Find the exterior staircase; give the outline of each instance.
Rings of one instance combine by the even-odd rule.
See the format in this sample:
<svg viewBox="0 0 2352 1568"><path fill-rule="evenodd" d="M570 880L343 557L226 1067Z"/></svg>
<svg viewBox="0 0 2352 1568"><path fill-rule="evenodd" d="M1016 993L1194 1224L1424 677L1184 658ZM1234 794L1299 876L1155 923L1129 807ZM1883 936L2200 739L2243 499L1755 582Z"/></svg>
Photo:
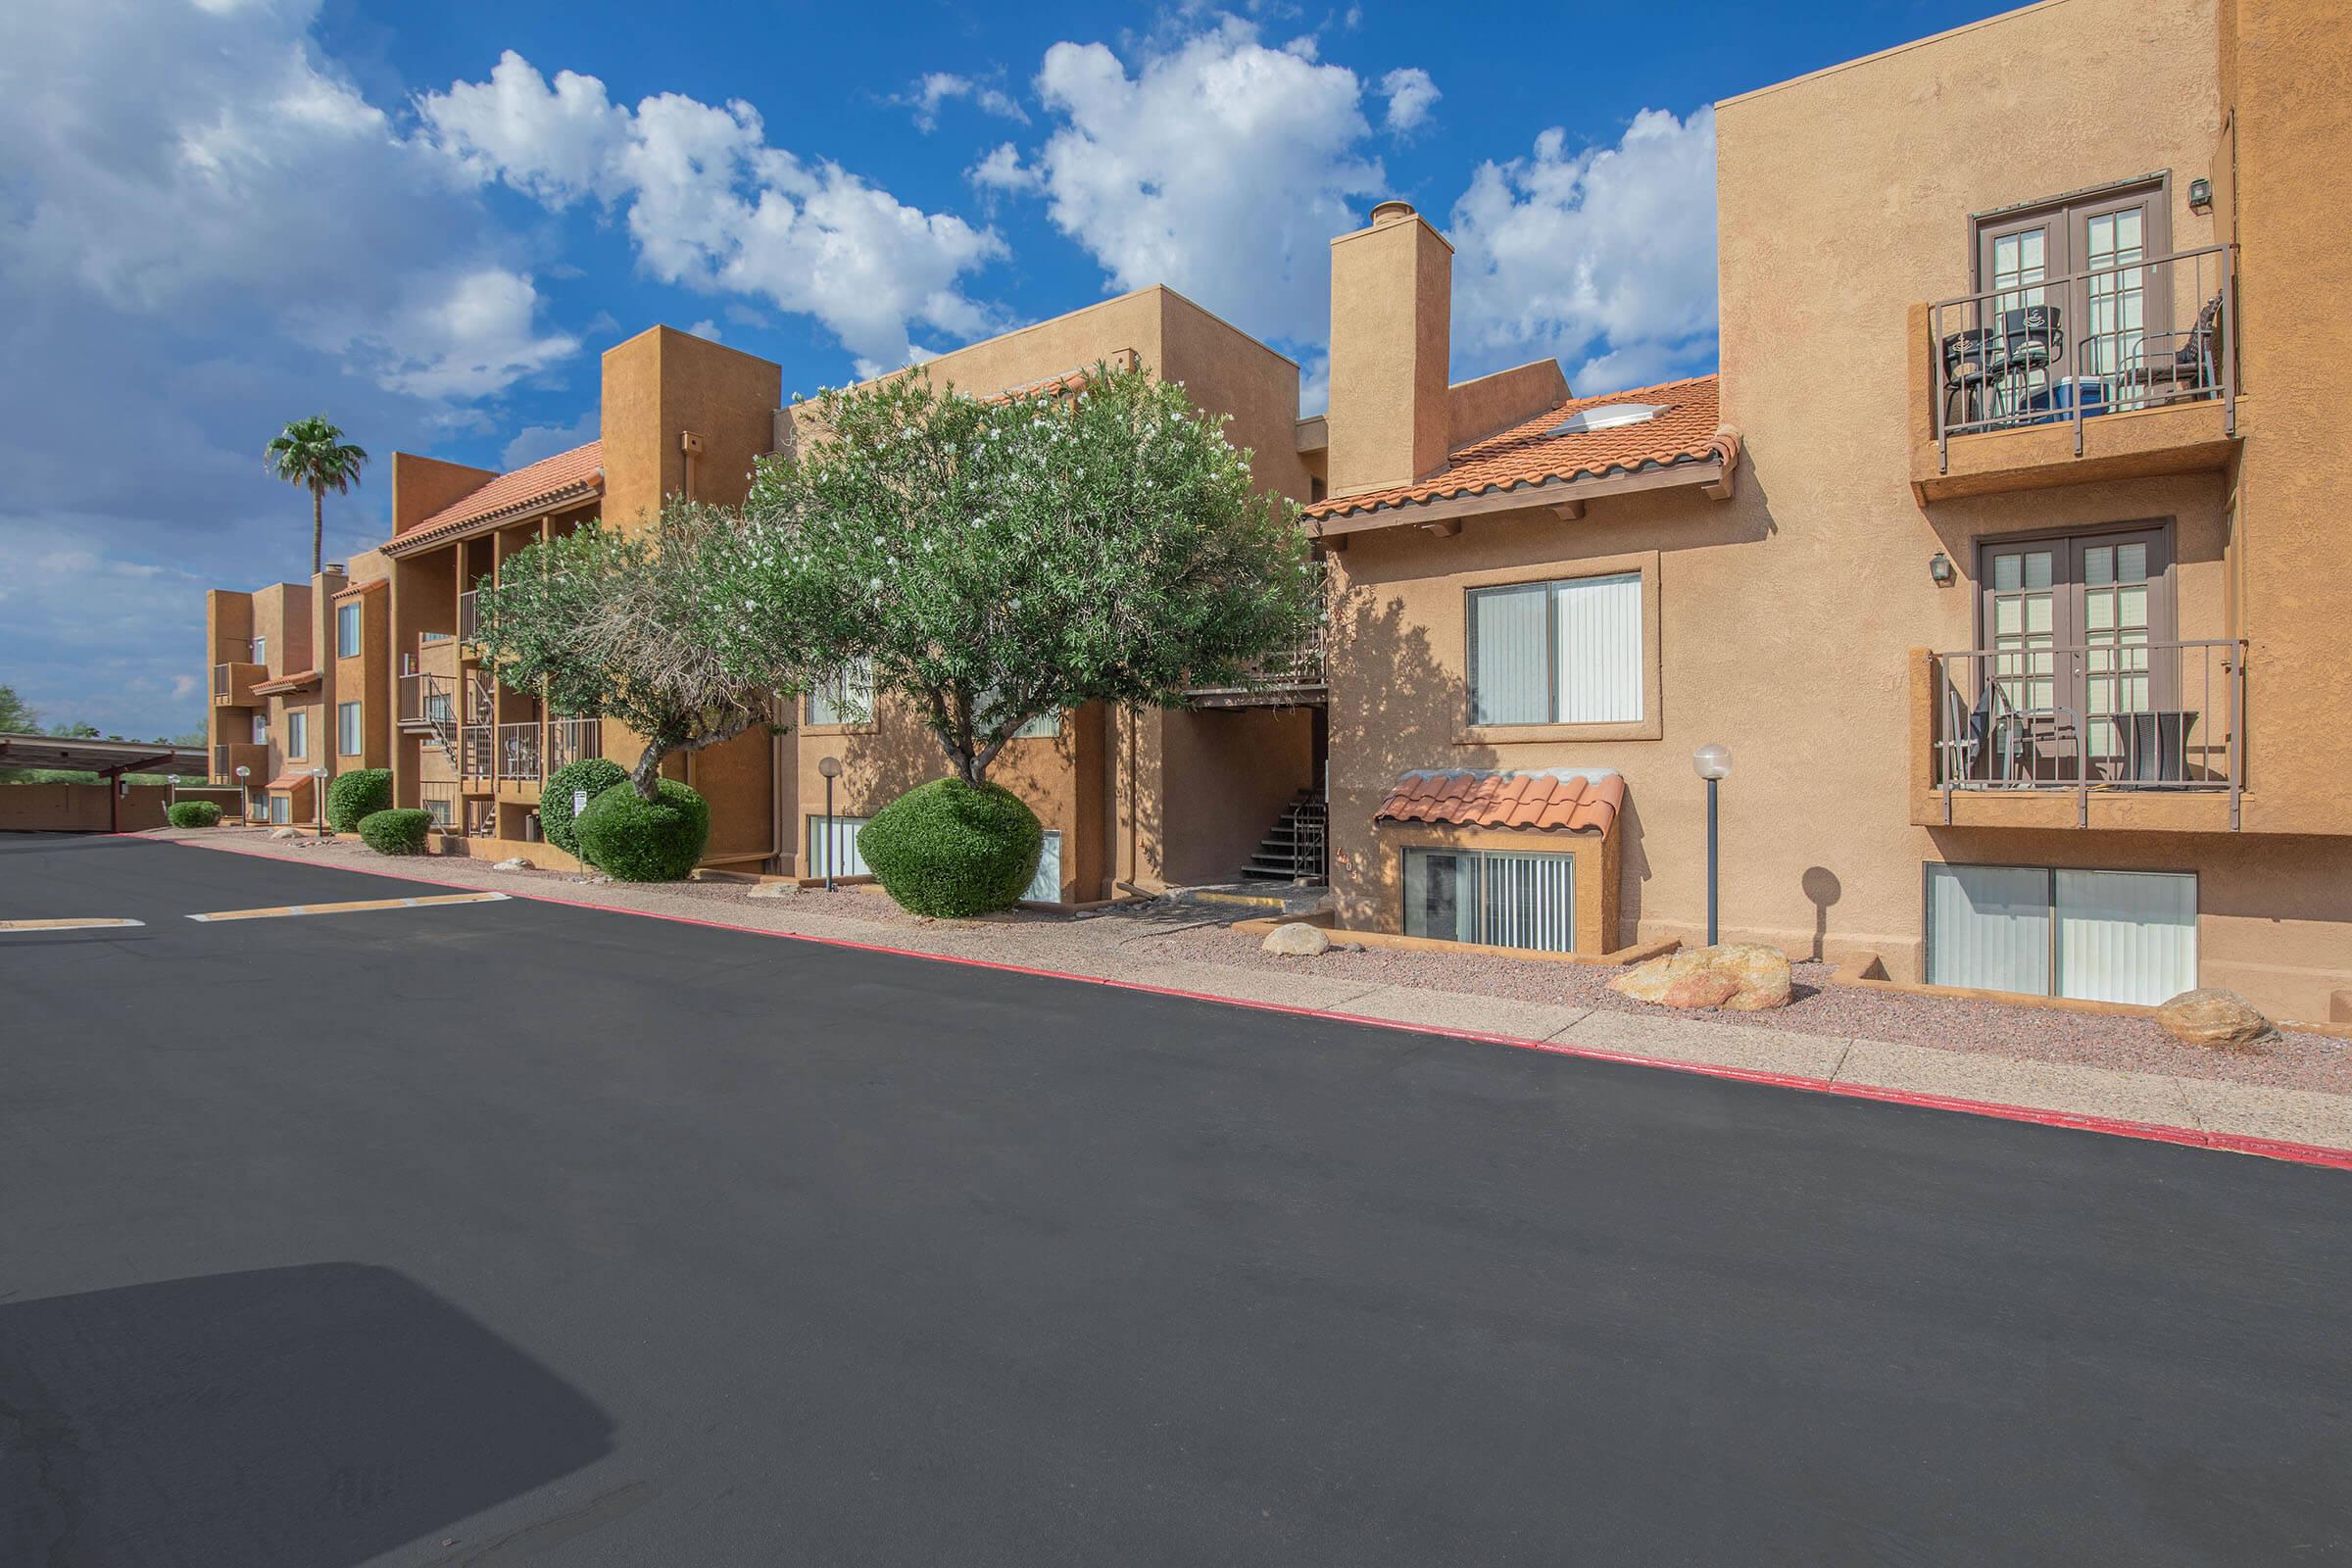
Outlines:
<svg viewBox="0 0 2352 1568"><path fill-rule="evenodd" d="M1302 790L1285 808L1281 816L1241 870L1243 880L1254 882L1322 883L1327 878L1327 804L1318 796Z"/></svg>

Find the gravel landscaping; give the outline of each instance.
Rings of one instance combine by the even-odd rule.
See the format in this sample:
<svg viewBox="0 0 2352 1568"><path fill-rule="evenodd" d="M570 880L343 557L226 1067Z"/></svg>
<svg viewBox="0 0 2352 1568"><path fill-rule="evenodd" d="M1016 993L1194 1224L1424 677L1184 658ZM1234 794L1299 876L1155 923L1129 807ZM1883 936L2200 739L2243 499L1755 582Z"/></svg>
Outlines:
<svg viewBox="0 0 2352 1568"><path fill-rule="evenodd" d="M1258 939L1227 928L1258 911L1195 905L1131 906L1086 917L1013 909L976 919L936 919L907 913L879 892L853 887L753 899L747 883L615 884L549 870L498 871L486 862L456 857L385 858L353 842L270 839L265 829L220 829L196 834L158 829L147 836L220 842L244 850L383 872L808 935L868 941L924 952L1076 972L1115 970L1119 959L1172 960L1657 1016L1666 1011L1608 990L1618 968L1396 950L1337 951L1307 960L1261 954ZM2172 1075L2352 1097L2352 1043L2296 1031L2268 1047L2227 1054L2181 1046L2141 1017L2114 1016L1832 986L1828 964L1793 965L1793 1001L1788 1007L1756 1013L1703 1012L1688 1015L1741 1027L1881 1041L2024 1060Z"/></svg>

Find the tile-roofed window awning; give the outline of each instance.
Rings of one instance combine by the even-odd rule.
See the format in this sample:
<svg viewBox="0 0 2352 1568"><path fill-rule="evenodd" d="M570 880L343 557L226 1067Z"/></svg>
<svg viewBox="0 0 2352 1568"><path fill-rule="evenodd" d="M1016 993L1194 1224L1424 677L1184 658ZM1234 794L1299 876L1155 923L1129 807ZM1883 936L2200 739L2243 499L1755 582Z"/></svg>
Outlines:
<svg viewBox="0 0 2352 1568"><path fill-rule="evenodd" d="M1580 507L1583 496L1666 483L1699 484L1712 499L1726 499L1739 455L1739 436L1722 422L1717 376L1709 375L1596 396L1570 399L1534 417L1454 451L1442 470L1413 484L1330 498L1301 508L1302 515L1325 536L1377 526L1430 521L1470 512L1548 505ZM1621 418L1637 405L1657 411L1645 418Z"/></svg>
<svg viewBox="0 0 2352 1568"><path fill-rule="evenodd" d="M1610 833L1626 798L1625 779L1613 769L1554 769L1531 770L1417 770L1400 776L1374 814L1375 821L1414 822L1455 826Z"/></svg>
<svg viewBox="0 0 2352 1568"><path fill-rule="evenodd" d="M387 577L379 577L361 583L351 585L337 591L332 597L338 599L352 597L378 590L388 590L391 580Z"/></svg>
<svg viewBox="0 0 2352 1568"><path fill-rule="evenodd" d="M306 689L320 683L320 671L315 667L257 683L251 688L256 695L280 695Z"/></svg>
<svg viewBox="0 0 2352 1568"><path fill-rule="evenodd" d="M270 792L291 792L307 787L316 782L308 771L290 768L270 779L266 787Z"/></svg>
<svg viewBox="0 0 2352 1568"><path fill-rule="evenodd" d="M383 548L389 555L405 556L495 522L593 500L602 493L604 478L601 438L496 477L446 508L402 531Z"/></svg>

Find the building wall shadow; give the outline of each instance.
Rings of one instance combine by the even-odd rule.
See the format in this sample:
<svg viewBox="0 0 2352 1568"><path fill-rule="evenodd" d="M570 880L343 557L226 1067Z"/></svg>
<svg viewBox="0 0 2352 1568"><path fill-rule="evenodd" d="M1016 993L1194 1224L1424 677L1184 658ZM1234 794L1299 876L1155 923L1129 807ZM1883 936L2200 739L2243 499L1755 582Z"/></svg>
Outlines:
<svg viewBox="0 0 2352 1568"><path fill-rule="evenodd" d="M340 1568L361 1563L603 1458L612 1450L612 1421L585 1396L473 1318L393 1269L338 1262L191 1278L0 1305L0 1562L18 1564L221 1563L247 1568Z"/></svg>

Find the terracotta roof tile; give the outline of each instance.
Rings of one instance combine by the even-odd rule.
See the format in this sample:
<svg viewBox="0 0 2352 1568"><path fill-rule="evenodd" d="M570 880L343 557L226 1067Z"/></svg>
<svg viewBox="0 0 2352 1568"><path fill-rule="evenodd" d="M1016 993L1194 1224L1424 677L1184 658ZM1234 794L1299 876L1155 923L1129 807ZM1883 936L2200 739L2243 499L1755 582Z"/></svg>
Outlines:
<svg viewBox="0 0 2352 1568"><path fill-rule="evenodd" d="M270 779L266 788L270 791L290 791L309 786L316 782L306 770L290 769Z"/></svg>
<svg viewBox="0 0 2352 1568"><path fill-rule="evenodd" d="M1613 770L1545 769L1531 771L1423 770L1402 774L1374 814L1375 820L1417 821L1465 826L1524 828L1608 834L1627 798L1625 779Z"/></svg>
<svg viewBox="0 0 2352 1568"><path fill-rule="evenodd" d="M586 499L602 491L603 459L601 439L499 475L445 509L426 517L395 536L394 544L409 547L498 516L531 511L567 499Z"/></svg>
<svg viewBox="0 0 2352 1568"><path fill-rule="evenodd" d="M319 669L313 668L256 683L252 689L257 695L273 695L292 692L319 683L320 675Z"/></svg>
<svg viewBox="0 0 2352 1568"><path fill-rule="evenodd" d="M1709 375L1596 396L1571 399L1509 429L1455 450L1442 471L1414 484L1333 498L1302 508L1303 516L1318 519L1532 486L1553 481L1701 462L1727 455L1717 436L1722 427L1717 377ZM1572 415L1615 404L1657 404L1663 412L1641 422L1560 435L1549 433Z"/></svg>

